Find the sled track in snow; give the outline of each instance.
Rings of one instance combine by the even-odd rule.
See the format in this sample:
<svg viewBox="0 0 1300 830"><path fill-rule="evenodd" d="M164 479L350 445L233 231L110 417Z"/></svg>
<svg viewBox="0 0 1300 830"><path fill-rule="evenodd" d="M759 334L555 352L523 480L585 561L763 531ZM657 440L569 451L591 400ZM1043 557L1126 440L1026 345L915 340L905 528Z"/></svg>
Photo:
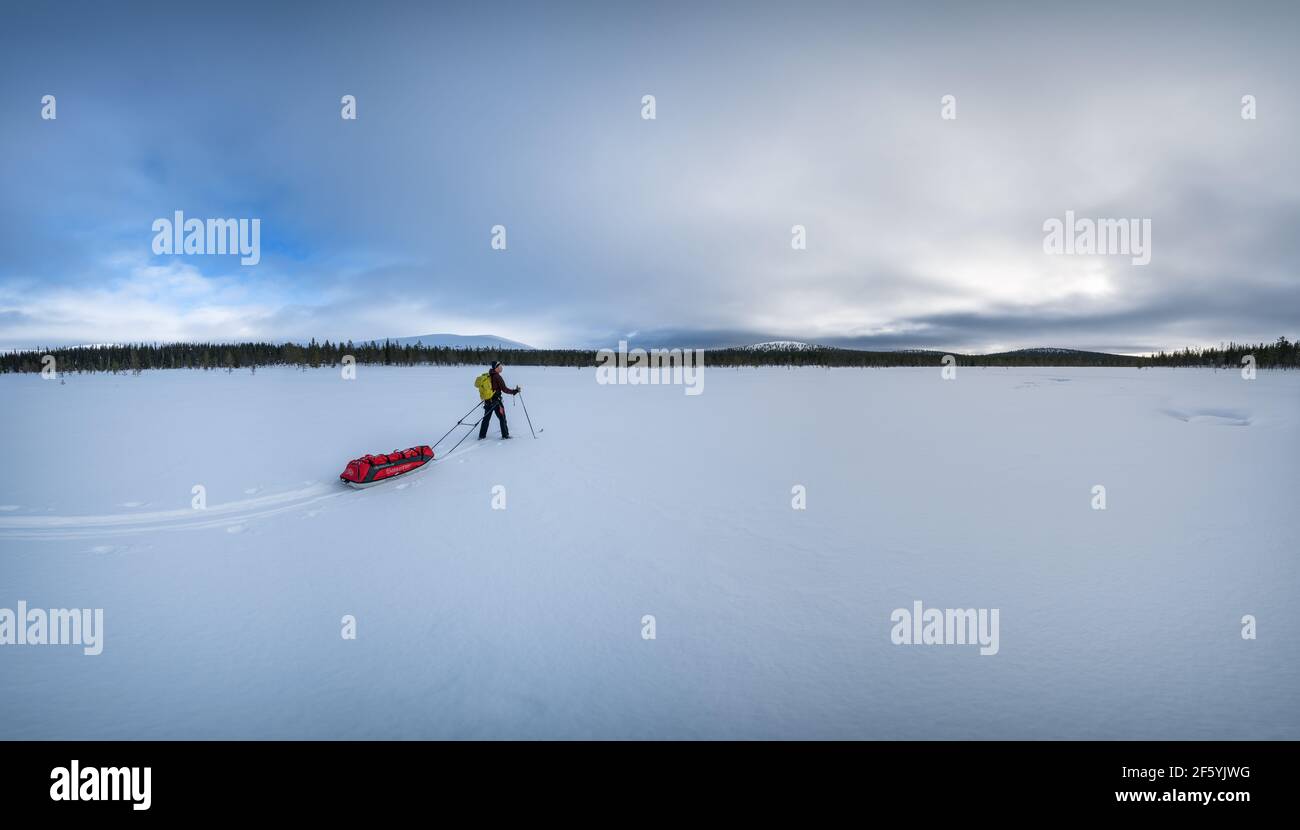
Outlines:
<svg viewBox="0 0 1300 830"><path fill-rule="evenodd" d="M164 511L99 515L0 515L0 539L43 540L88 539L143 534L164 531L199 530L217 528L233 529L246 522L300 510L325 501L347 496L358 498L388 490L385 485L358 491L347 488L337 481L312 483L302 488L281 491L253 498L213 505L203 509L186 508ZM408 475L412 478L449 459L450 455L432 461ZM458 457L479 447L473 446L456 451Z"/></svg>
<svg viewBox="0 0 1300 830"><path fill-rule="evenodd" d="M247 521L292 511L346 494L340 487L318 482L303 488L274 493L259 497L210 506L205 509L184 508L176 510L102 515L62 516L0 516L0 539L77 539L127 535L174 530L194 530L237 525Z"/></svg>

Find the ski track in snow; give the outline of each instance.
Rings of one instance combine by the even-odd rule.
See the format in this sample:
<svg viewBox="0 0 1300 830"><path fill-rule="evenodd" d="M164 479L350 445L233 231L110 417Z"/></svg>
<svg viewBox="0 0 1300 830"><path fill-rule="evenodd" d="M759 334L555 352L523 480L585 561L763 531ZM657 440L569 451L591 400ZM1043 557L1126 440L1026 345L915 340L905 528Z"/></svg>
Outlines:
<svg viewBox="0 0 1300 830"><path fill-rule="evenodd" d="M70 516L7 516L0 519L0 538L19 539L73 539L145 533L170 530L191 530L224 527L231 532L240 532L246 522L295 510L346 494L337 487L322 482L306 487L200 509L190 508L142 513Z"/></svg>
<svg viewBox="0 0 1300 830"><path fill-rule="evenodd" d="M1177 420L1189 423L1232 426L1251 426L1253 419L1250 414L1240 410L1226 409L1203 408L1198 410L1186 411L1171 409L1163 410L1164 414Z"/></svg>
<svg viewBox="0 0 1300 830"><path fill-rule="evenodd" d="M309 508L304 514L312 518L320 513L319 504L355 492L336 482L310 482L304 487L275 492L262 496L208 507L204 509L186 508L164 511L72 516L49 515L37 516L0 516L0 539L61 540L142 534L160 531L200 530L223 527L231 535L246 532L250 521ZM376 490L404 490L418 483L419 472L450 459L450 455L429 462L390 487L379 485ZM460 447L453 455L458 456L479 449L481 444ZM246 489L244 493L257 494L269 488L255 487ZM5 505L0 510L11 512L19 509L20 505ZM147 502L126 502L122 507L135 508ZM112 546L103 546L95 552L123 550Z"/></svg>

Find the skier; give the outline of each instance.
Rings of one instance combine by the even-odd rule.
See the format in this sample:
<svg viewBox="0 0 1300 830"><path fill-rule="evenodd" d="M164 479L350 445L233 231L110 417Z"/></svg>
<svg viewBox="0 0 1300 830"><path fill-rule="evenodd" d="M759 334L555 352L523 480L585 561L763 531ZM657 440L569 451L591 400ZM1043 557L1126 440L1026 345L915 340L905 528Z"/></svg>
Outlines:
<svg viewBox="0 0 1300 830"><path fill-rule="evenodd" d="M493 361L486 378L490 381L490 397L486 397L488 390L481 383L483 376L475 384L479 387L484 406L484 414L478 438L482 441L486 436L492 415L495 411L499 421L502 439L510 439L502 396L504 392L515 396L521 391L521 387L511 388L507 387L501 376L502 364L498 361Z"/></svg>

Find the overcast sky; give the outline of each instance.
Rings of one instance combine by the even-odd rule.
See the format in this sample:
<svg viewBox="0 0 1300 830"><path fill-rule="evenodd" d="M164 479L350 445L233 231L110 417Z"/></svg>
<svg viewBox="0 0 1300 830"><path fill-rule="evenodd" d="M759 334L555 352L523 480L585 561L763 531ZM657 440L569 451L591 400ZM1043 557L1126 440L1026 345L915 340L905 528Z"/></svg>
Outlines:
<svg viewBox="0 0 1300 830"><path fill-rule="evenodd" d="M306 3L43 3L5 4L0 12L0 348L127 340L365 338L443 332L496 334L542 346L614 346L617 339L705 346L783 337L869 347L985 351L1041 344L1129 352L1300 335L1300 179L1297 162L1300 5L1293 3L756 3ZM261 262L251 267L230 256L154 256L152 223L179 210L194 218L260 218ZM1151 264L1138 266L1125 256L1050 256L1043 251L1044 221L1072 209L1079 217L1151 219ZM340 118L342 95L357 96L357 120ZM506 226L507 250L492 250L492 225ZM794 224L807 227L807 250L791 249ZM40 118L45 94L57 96L57 119ZM957 119L941 118L942 96L955 95ZM1242 95L1256 96L1257 118L1242 119ZM656 96L656 119L641 118L645 94Z"/></svg>

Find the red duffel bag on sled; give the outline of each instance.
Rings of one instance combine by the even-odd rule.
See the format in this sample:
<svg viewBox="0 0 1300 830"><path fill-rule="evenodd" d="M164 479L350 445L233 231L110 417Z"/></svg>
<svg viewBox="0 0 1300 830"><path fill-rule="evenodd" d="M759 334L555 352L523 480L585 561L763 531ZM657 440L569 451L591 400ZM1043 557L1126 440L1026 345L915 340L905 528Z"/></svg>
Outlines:
<svg viewBox="0 0 1300 830"><path fill-rule="evenodd" d="M396 450L389 454L367 455L349 462L340 477L342 482L352 487L365 487L375 485L420 468L434 458L434 450L429 446L424 445L403 450Z"/></svg>

